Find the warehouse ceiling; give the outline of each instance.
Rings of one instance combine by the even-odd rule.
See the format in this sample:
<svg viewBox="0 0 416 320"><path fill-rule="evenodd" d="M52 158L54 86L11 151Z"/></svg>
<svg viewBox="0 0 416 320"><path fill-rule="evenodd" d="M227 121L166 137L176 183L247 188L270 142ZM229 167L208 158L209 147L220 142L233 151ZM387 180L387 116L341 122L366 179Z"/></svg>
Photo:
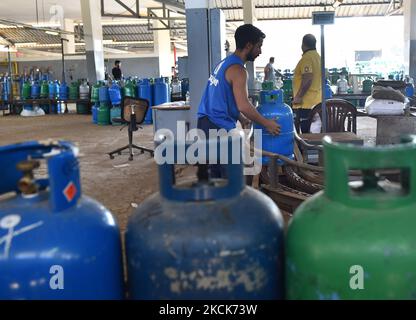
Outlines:
<svg viewBox="0 0 416 320"><path fill-rule="evenodd" d="M121 0L124 6L114 0L102 0L104 17L102 16L104 44L105 48L121 50L132 53L153 50L153 24L155 16L171 18L162 21L170 31L172 41L180 50L186 43L186 23L184 15L184 0L126 0ZM61 10L65 18L74 20L77 52L84 52L83 32L80 1L46 0L1 0L0 5L0 45L15 44L19 48L29 48L46 51L59 52L60 48L60 36L50 32L46 33L44 28L53 29L59 27L59 21L56 17ZM336 0L254 0L255 8L255 14L258 20L310 19L313 11L324 10L335 10L332 6ZM403 15L402 0L338 0L340 5L335 9L336 17L357 17ZM227 31L231 38L236 27L242 23L243 15L242 0L213 0L213 4L224 11L227 22ZM151 16L151 20L144 18Z"/></svg>

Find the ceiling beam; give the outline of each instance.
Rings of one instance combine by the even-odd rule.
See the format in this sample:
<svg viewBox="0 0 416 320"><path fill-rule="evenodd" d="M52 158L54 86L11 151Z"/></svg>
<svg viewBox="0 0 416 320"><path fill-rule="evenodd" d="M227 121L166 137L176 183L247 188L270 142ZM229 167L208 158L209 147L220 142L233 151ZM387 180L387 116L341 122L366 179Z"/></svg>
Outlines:
<svg viewBox="0 0 416 320"><path fill-rule="evenodd" d="M156 2L161 3L174 8L177 9L179 9L178 12L185 13L185 6L184 4L177 1L171 0L153 0Z"/></svg>
<svg viewBox="0 0 416 320"><path fill-rule="evenodd" d="M25 48L17 48L18 52L20 52L32 55L36 55L52 57L60 57L62 56L61 53L50 52L42 50L37 50Z"/></svg>
<svg viewBox="0 0 416 320"><path fill-rule="evenodd" d="M276 5L255 5L256 9L276 9L283 8L281 9L290 8L307 8L328 7L332 7L332 2L331 4L327 3L317 3L315 4L296 4L292 5L288 4ZM371 2L349 3L343 3L341 7L355 6L378 5L389 5L393 2L394 3L398 3L399 5L400 1L398 0L385 0L381 1ZM232 6L234 7L227 7L219 8L222 10L242 10L242 7L236 6Z"/></svg>
<svg viewBox="0 0 416 320"><path fill-rule="evenodd" d="M0 40L4 41L5 42L10 46L14 46L14 43L10 40L5 37L1 32L0 34Z"/></svg>

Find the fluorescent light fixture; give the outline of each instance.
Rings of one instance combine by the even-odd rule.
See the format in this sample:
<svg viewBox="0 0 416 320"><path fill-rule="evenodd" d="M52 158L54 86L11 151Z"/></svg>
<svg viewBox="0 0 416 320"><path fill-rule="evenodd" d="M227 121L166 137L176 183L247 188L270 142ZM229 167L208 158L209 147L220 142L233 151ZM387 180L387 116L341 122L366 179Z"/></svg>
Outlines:
<svg viewBox="0 0 416 320"><path fill-rule="evenodd" d="M57 36L59 35L59 32L51 31L45 31L46 34Z"/></svg>
<svg viewBox="0 0 416 320"><path fill-rule="evenodd" d="M48 23L44 22L46 23L37 23L31 24L33 27L38 28L54 28L61 27L61 24L59 23Z"/></svg>
<svg viewBox="0 0 416 320"><path fill-rule="evenodd" d="M17 26L12 25L12 26L10 25L0 24L0 28L3 29L17 29Z"/></svg>
<svg viewBox="0 0 416 320"><path fill-rule="evenodd" d="M118 41L116 42L112 42L113 45L120 45L137 44L153 44L153 41Z"/></svg>
<svg viewBox="0 0 416 320"><path fill-rule="evenodd" d="M38 44L35 42L28 42L24 43L15 43L15 46L18 47L26 47L35 46Z"/></svg>

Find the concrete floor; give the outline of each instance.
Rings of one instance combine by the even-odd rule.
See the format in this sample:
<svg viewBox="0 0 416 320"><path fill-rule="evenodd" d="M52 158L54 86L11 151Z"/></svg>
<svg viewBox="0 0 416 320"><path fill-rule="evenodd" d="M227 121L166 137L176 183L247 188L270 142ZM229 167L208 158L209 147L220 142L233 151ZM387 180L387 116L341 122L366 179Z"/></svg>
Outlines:
<svg viewBox="0 0 416 320"><path fill-rule="evenodd" d="M141 203L147 197L157 191L159 187L157 167L153 160L148 154L136 156L133 162L128 161L128 155L117 156L114 160L110 160L106 153L123 146L127 144L127 128L120 132L120 127L106 126L98 126L91 123L91 115L77 115L72 113L63 115L53 115L36 118L25 118L18 116L0 116L0 146L32 140L59 139L71 141L79 146L81 154L80 162L83 193L96 199L109 209L115 216L123 233L126 228L128 217L136 205ZM358 120L358 135L364 138L366 145L374 145L376 128L376 119L361 117ZM144 126L144 129L134 133L134 142L153 149L153 126ZM189 175L189 172L182 175Z"/></svg>
<svg viewBox="0 0 416 320"><path fill-rule="evenodd" d="M138 155L132 162L128 161L128 155L117 156L114 160L110 160L106 153L128 144L127 129L120 132L120 127L107 126L103 127L91 124L91 116L69 114L65 115L54 115L36 118L26 118L14 116L0 117L0 145L4 145L31 140L57 139L71 141L79 146L81 155L80 160L83 193L96 199L109 209L116 217L122 230L126 228L128 216L133 208L132 205L141 203L144 199L158 190L158 183L157 168L150 155ZM145 126L143 130L135 133L133 142L152 148L153 126Z"/></svg>

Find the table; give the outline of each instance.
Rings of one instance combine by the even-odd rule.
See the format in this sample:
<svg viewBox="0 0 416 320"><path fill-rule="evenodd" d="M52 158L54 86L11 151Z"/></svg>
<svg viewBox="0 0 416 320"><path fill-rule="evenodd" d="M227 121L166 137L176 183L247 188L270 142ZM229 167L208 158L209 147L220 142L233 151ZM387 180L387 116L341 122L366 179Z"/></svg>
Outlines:
<svg viewBox="0 0 416 320"><path fill-rule="evenodd" d="M178 122L180 121L184 123L185 127L185 132L188 132L190 127L189 118L189 113L192 106L180 104L173 102L152 107L154 127L154 133L161 129L168 129L173 133L176 141L178 134Z"/></svg>
<svg viewBox="0 0 416 320"><path fill-rule="evenodd" d="M330 136L334 142L345 143L350 143L358 145L362 145L364 144L364 140L358 137L355 133L351 132L332 132L328 133L312 133L300 134L300 137L306 141L307 143L315 145L321 145L322 143L322 139L326 136Z"/></svg>
<svg viewBox="0 0 416 320"><path fill-rule="evenodd" d="M329 133L312 133L300 134L300 137L308 143L312 145L322 145L322 141L325 136L330 136L334 142L343 143L348 143L363 146L365 141L352 132L331 132ZM323 166L323 156L322 151L317 152L317 151L309 153L311 150L308 153L308 160L311 155L318 155L318 162L320 166Z"/></svg>

